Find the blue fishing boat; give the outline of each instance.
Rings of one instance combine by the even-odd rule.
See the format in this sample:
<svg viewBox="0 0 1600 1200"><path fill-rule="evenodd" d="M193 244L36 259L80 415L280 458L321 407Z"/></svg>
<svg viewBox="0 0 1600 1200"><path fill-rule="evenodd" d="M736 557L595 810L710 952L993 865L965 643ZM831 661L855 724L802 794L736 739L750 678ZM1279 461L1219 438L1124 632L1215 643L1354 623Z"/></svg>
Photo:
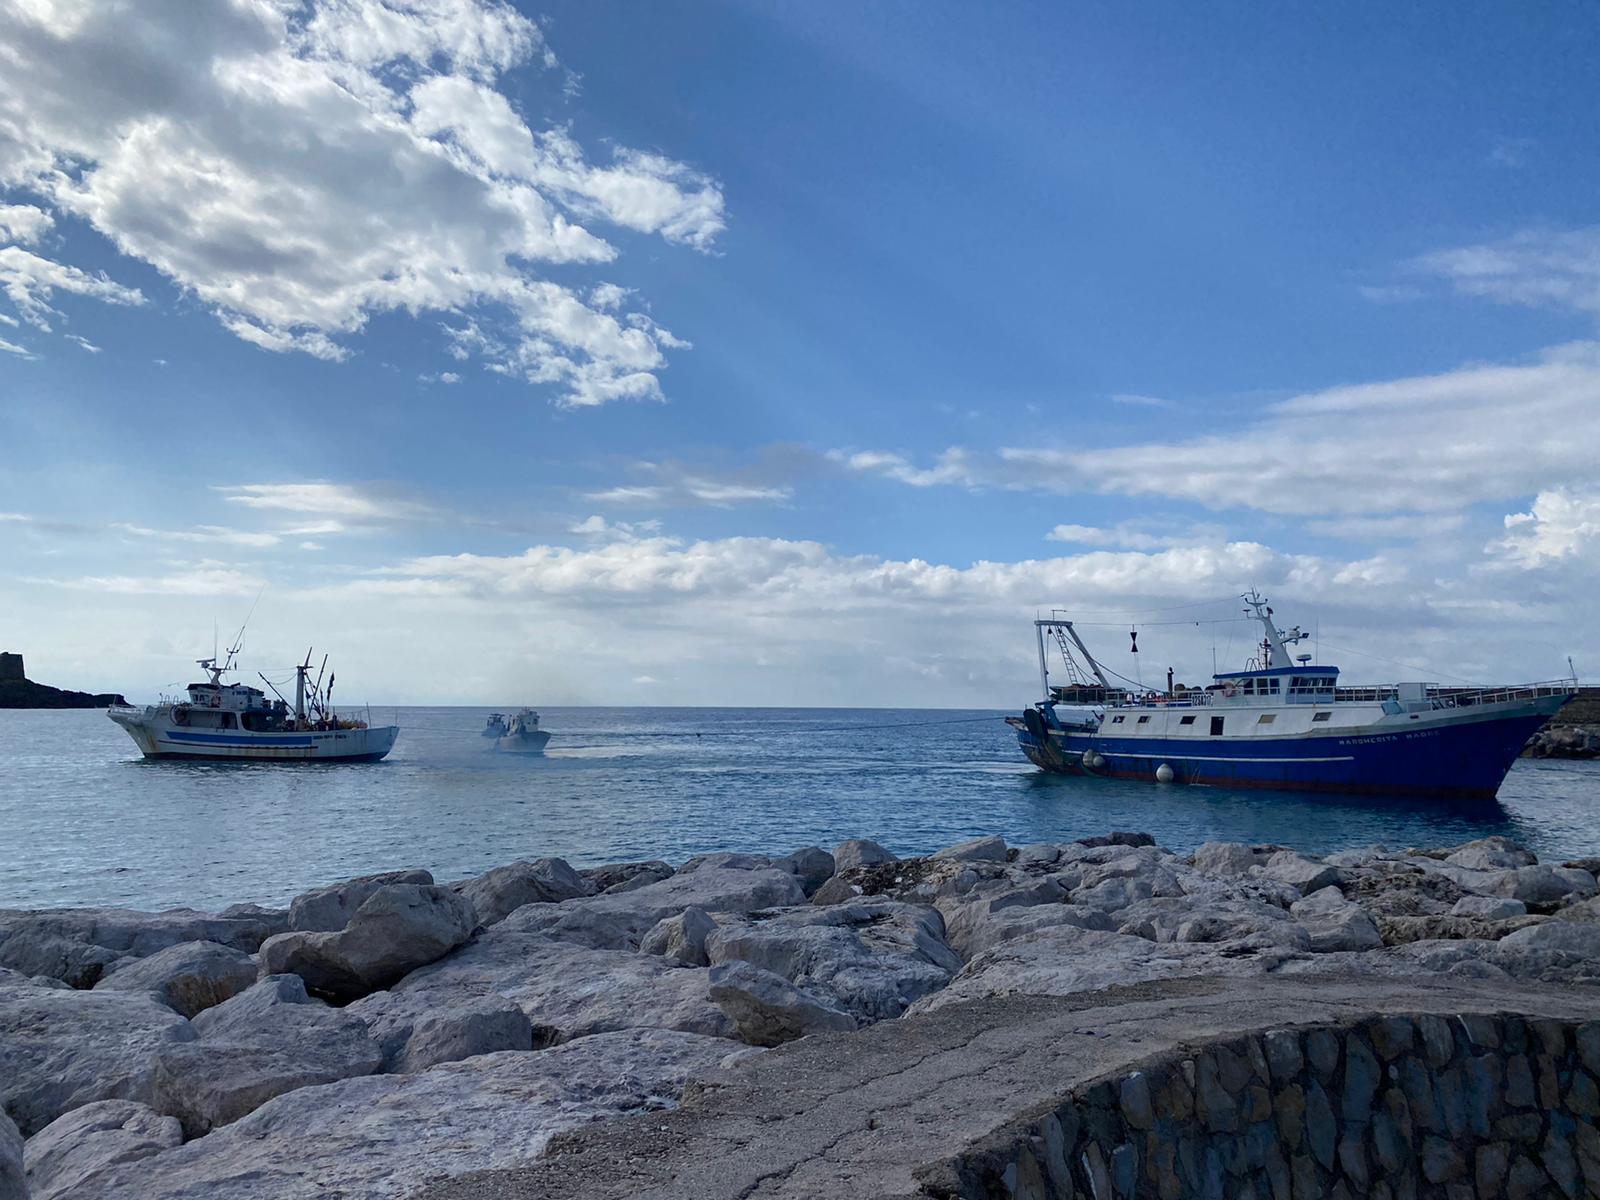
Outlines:
<svg viewBox="0 0 1600 1200"><path fill-rule="evenodd" d="M1054 617L1035 621L1043 699L1009 721L1027 758L1045 771L1101 777L1230 787L1473 799L1492 798L1529 737L1577 693L1576 678L1503 687L1447 687L1421 682L1374 687L1341 687L1338 667L1312 664L1310 654L1291 655L1289 648L1307 637L1300 629L1280 630L1264 596L1245 594L1246 615L1260 621L1265 636L1244 670L1217 673L1205 688L1171 687L1162 693L1114 687L1069 620ZM1046 659L1047 638L1060 649L1070 682L1053 688Z"/></svg>

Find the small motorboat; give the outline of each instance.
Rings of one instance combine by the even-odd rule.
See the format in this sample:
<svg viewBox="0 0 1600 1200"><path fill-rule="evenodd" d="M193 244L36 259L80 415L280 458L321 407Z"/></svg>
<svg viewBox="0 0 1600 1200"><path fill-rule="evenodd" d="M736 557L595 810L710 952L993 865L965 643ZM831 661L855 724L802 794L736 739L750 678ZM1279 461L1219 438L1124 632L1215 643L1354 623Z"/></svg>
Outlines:
<svg viewBox="0 0 1600 1200"><path fill-rule="evenodd" d="M502 735L495 741L494 748L497 752L541 754L551 737L550 732L541 730L539 726L540 718L537 712L529 708L523 708L511 718Z"/></svg>
<svg viewBox="0 0 1600 1200"><path fill-rule="evenodd" d="M503 713L496 712L489 715L481 737L496 738L504 737L508 731L506 719Z"/></svg>

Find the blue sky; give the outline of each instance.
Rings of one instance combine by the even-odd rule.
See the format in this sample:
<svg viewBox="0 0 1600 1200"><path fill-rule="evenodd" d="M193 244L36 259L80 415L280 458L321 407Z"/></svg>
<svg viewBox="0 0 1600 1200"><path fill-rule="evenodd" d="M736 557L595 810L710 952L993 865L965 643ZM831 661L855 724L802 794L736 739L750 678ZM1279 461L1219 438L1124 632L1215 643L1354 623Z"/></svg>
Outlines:
<svg viewBox="0 0 1600 1200"><path fill-rule="evenodd" d="M0 637L43 680L152 695L261 595L250 651L271 668L316 641L381 701L1016 704L1032 695L1029 618L1043 606L1107 614L1104 637L1121 652L1126 627L1196 601L1203 627L1150 626L1142 644L1190 676L1209 669L1213 618L1237 614L1224 598L1258 584L1288 616L1389 661L1344 659L1362 677L1532 678L1600 660L1586 606L1600 537L1600 244L1595 12L1585 4L1360 6L773 4L504 6L470 0L238 1L197 22L187 5L44 5L0 19Z"/></svg>

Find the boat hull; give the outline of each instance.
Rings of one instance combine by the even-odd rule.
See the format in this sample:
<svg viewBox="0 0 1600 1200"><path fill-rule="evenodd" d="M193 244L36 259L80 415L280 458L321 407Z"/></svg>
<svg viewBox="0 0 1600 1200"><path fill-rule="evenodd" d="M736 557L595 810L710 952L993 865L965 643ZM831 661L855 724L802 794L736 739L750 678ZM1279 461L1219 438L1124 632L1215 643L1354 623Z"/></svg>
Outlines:
<svg viewBox="0 0 1600 1200"><path fill-rule="evenodd" d="M494 745L495 751L502 753L542 754L552 735L550 732L540 730L535 732L504 736L498 739Z"/></svg>
<svg viewBox="0 0 1600 1200"><path fill-rule="evenodd" d="M1093 732L1048 728L1044 742L1017 720L1019 745L1030 760L1047 771L1157 782L1160 767L1169 768L1172 782L1225 787L1483 800L1493 798L1525 743L1565 701L1557 697L1545 697L1480 711L1332 731L1324 735L1273 738L1115 737Z"/></svg>
<svg viewBox="0 0 1600 1200"><path fill-rule="evenodd" d="M393 749L399 730L397 726L331 730L311 730L260 734L245 730L190 730L138 711L111 710L110 718L127 732L146 759L181 760L297 762L374 762L382 759Z"/></svg>

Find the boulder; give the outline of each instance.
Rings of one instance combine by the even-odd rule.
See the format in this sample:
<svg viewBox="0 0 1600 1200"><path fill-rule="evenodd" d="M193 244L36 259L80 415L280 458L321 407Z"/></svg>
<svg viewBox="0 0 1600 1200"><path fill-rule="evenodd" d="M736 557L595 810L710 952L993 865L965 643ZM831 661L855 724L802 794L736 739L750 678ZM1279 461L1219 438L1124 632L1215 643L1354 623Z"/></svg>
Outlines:
<svg viewBox="0 0 1600 1200"><path fill-rule="evenodd" d="M1056 863L1061 857L1061 846L1051 843L1032 843L1019 848L1016 860L1019 865L1048 865Z"/></svg>
<svg viewBox="0 0 1600 1200"><path fill-rule="evenodd" d="M1119 932L1158 942L1204 944L1237 942L1243 939L1254 939L1251 944L1299 951L1310 948L1310 935L1283 909L1263 901L1183 896L1150 898L1131 905L1116 914Z"/></svg>
<svg viewBox="0 0 1600 1200"><path fill-rule="evenodd" d="M1195 851L1192 859L1194 867L1207 875L1222 876L1245 876L1265 859L1244 843L1211 841L1203 844Z"/></svg>
<svg viewBox="0 0 1600 1200"><path fill-rule="evenodd" d="M897 1017L915 1000L944 986L963 964L943 939L943 921L937 911L878 898L825 907L809 906L760 914L757 918L729 917L708 936L705 948L712 967L738 959L779 976L813 996L866 1022Z"/></svg>
<svg viewBox="0 0 1600 1200"><path fill-rule="evenodd" d="M464 999L447 1005L437 1005L438 994L425 992L403 993L380 991L355 1002L342 1011L362 1020L383 1054L383 1070L395 1073L413 1073L441 1063L499 1051L533 1050L533 1030L528 1016L510 1000L497 996Z"/></svg>
<svg viewBox="0 0 1600 1200"><path fill-rule="evenodd" d="M835 874L836 866L833 855L816 847L808 847L796 851L785 857L774 861L771 865L776 869L783 870L797 877L806 896L810 897Z"/></svg>
<svg viewBox="0 0 1600 1200"><path fill-rule="evenodd" d="M1486 921L1494 921L1527 915L1527 905L1519 900L1506 898L1469 895L1463 895L1451 908L1450 915L1475 918Z"/></svg>
<svg viewBox="0 0 1600 1200"><path fill-rule="evenodd" d="M675 873L674 868L660 859L641 862L607 864L599 867L582 869L578 873L592 883L597 894L617 890L630 890L634 887L643 886L668 878Z"/></svg>
<svg viewBox="0 0 1600 1200"><path fill-rule="evenodd" d="M936 859L969 862L979 861L998 862L1005 862L1007 858L1007 845L1002 837L991 835L970 840L935 852L932 857Z"/></svg>
<svg viewBox="0 0 1600 1200"><path fill-rule="evenodd" d="M100 1171L118 1164L134 1162L182 1144L181 1124L173 1117L160 1115L143 1103L125 1100L105 1100L78 1107L56 1119L28 1141L23 1156L32 1200L72 1200L85 1180ZM7 1195L0 1185L0 1198Z"/></svg>
<svg viewBox="0 0 1600 1200"><path fill-rule="evenodd" d="M752 1045L770 1047L812 1034L826 1032L853 1032L857 1027L856 1017L797 987L781 976L743 961L730 961L711 968L711 998L731 1019L742 1039Z"/></svg>
<svg viewBox="0 0 1600 1200"><path fill-rule="evenodd" d="M1515 977L1548 979L1553 982L1600 983L1600 925L1560 921L1546 921L1510 933L1492 945L1491 960Z"/></svg>
<svg viewBox="0 0 1600 1200"><path fill-rule="evenodd" d="M1319 958L1246 938L1227 943L1159 943L1135 936L1083 929L1062 925L1017 938L975 957L945 989L921 999L909 1011L913 1014L998 995L1024 994L1060 996L1181 976L1251 976L1278 969L1298 959L1316 963Z"/></svg>
<svg viewBox="0 0 1600 1200"><path fill-rule="evenodd" d="M1566 921L1600 924L1600 897L1594 897L1558 909L1553 915L1555 919ZM1500 903L1517 903L1513 901L1503 901Z"/></svg>
<svg viewBox="0 0 1600 1200"><path fill-rule="evenodd" d="M678 870L679 874L690 873L706 869L721 870L757 870L773 865L770 857L766 855L737 852L718 852L691 857Z"/></svg>
<svg viewBox="0 0 1600 1200"><path fill-rule="evenodd" d="M1005 938L999 931L1009 924L1002 915L1013 910L1045 906L1065 906L1068 890L1052 877L1003 877L978 882L970 890L940 898L934 904L945 920L945 939L963 960ZM1109 928L1110 922L1098 913L1097 923ZM1085 914L1095 910L1073 906L1075 913Z"/></svg>
<svg viewBox="0 0 1600 1200"><path fill-rule="evenodd" d="M29 1187L25 1180L24 1165L24 1142L21 1134L4 1109L0 1107L0 1200L29 1200Z"/></svg>
<svg viewBox="0 0 1600 1200"><path fill-rule="evenodd" d="M122 957L145 957L182 942L211 941L248 953L256 951L263 940L273 932L272 922L256 916L216 916L184 908L155 913L111 908L78 908L38 910L0 910L0 966L26 974L56 977L77 988L90 988Z"/></svg>
<svg viewBox="0 0 1600 1200"><path fill-rule="evenodd" d="M392 989L397 995L420 994L436 1009L464 1003L471 998L503 998L516 1004L532 1022L536 1045L551 1045L602 1032L639 1028L657 1028L732 1038L733 1026L709 998L706 970L678 967L660 957L623 950L597 949L513 929L509 920L481 933L474 941L443 960L409 975Z"/></svg>
<svg viewBox="0 0 1600 1200"><path fill-rule="evenodd" d="M1290 914L1308 932L1311 950L1318 952L1357 951L1376 949L1384 944L1384 939L1372 917L1359 905L1346 900L1339 888L1330 886L1314 892L1291 906Z"/></svg>
<svg viewBox="0 0 1600 1200"><path fill-rule="evenodd" d="M1413 862L1387 862L1381 870L1357 873L1343 888L1349 899L1359 903L1376 917L1445 915L1465 893L1461 885L1446 876Z"/></svg>
<svg viewBox="0 0 1600 1200"><path fill-rule="evenodd" d="M381 888L397 884L413 884L430 885L435 881L427 870L413 869L362 876L303 893L290 902L287 930L305 932L335 932L343 929L363 904Z"/></svg>
<svg viewBox="0 0 1600 1200"><path fill-rule="evenodd" d="M443 887L419 884L388 884L371 893L343 930L336 932L292 932L269 938L260 951L262 974L297 973L312 993L336 1002L352 1000L395 983L412 970L437 960L469 938L478 922L470 901Z"/></svg>
<svg viewBox="0 0 1600 1200"><path fill-rule="evenodd" d="M396 1200L414 1193L430 1180L477 1170L513 1168L533 1162L556 1132L596 1120L673 1106L690 1077L714 1072L733 1046L728 1041L652 1030L603 1034L540 1053L502 1052L445 1064L417 1074L369 1076L281 1095L241 1120L176 1149L98 1172L79 1187L72 1200L328 1200L332 1197Z"/></svg>
<svg viewBox="0 0 1600 1200"><path fill-rule="evenodd" d="M743 912L805 903L806 896L796 876L768 867L752 869L707 866L627 891L565 901L555 905L525 905L499 926L601 949L637 949L644 934L661 919L678 915L691 906L708 913Z"/></svg>
<svg viewBox="0 0 1600 1200"><path fill-rule="evenodd" d="M1537 859L1535 855L1504 836L1492 836L1468 842L1453 848L1444 856L1444 861L1460 867L1481 870L1513 869L1536 864Z"/></svg>
<svg viewBox="0 0 1600 1200"><path fill-rule="evenodd" d="M188 1021L166 1006L145 995L76 990L0 981L0 1110L8 1111L26 1137L33 1134L68 1110L103 1099L150 1100L157 1058L162 1051L196 1037Z"/></svg>
<svg viewBox="0 0 1600 1200"><path fill-rule="evenodd" d="M1090 848L1097 848L1117 846L1128 847L1143 847L1155 845L1154 837L1147 832L1131 831L1113 831L1106 835L1098 835L1078 839L1076 844Z"/></svg>
<svg viewBox="0 0 1600 1200"><path fill-rule="evenodd" d="M838 844L833 853L836 874L860 867L873 866L899 861L895 855L877 843L867 839L850 839Z"/></svg>
<svg viewBox="0 0 1600 1200"><path fill-rule="evenodd" d="M1497 940L1519 929L1543 922L1548 918L1538 915L1526 914L1522 916L1498 919L1446 914L1417 916L1379 917L1377 923L1385 944L1392 946L1427 940Z"/></svg>
<svg viewBox="0 0 1600 1200"><path fill-rule="evenodd" d="M948 937L954 949L959 939L959 952L964 959L973 958L1006 942L1050 927L1063 926L1111 932L1117 928L1117 918L1101 910L1068 903L1025 906L1009 906L986 910L981 906L957 915L962 919L958 931L953 924Z"/></svg>
<svg viewBox="0 0 1600 1200"><path fill-rule="evenodd" d="M1330 886L1339 886L1343 880L1343 874L1340 869L1306 857L1292 851L1278 851L1270 856L1261 871L1267 877L1290 885L1306 896Z"/></svg>
<svg viewBox="0 0 1600 1200"><path fill-rule="evenodd" d="M1597 890L1595 877L1580 869L1534 865L1499 872L1487 889L1493 895L1512 898L1528 903L1551 903L1560 901L1569 896L1585 899L1595 895Z"/></svg>
<svg viewBox="0 0 1600 1200"><path fill-rule="evenodd" d="M274 1097L294 1090L376 1072L383 1066L384 1055L360 1018L318 1003L288 1003L242 1006L216 1023L200 1040L165 1048L158 1054L150 1104L157 1111L177 1118L190 1139L240 1119Z"/></svg>
<svg viewBox="0 0 1600 1200"><path fill-rule="evenodd" d="M692 907L675 917L665 918L650 929L641 940L640 949L641 953L661 955L669 961L681 966L704 967L709 965L706 949L706 939L716 928L716 923L700 909Z"/></svg>
<svg viewBox="0 0 1600 1200"><path fill-rule="evenodd" d="M453 888L471 903L479 921L485 926L497 923L517 908L530 903L550 903L593 894L596 885L580 875L561 858L543 858L530 861L519 861L499 867L457 885Z"/></svg>
<svg viewBox="0 0 1600 1200"><path fill-rule="evenodd" d="M146 992L185 1017L193 1017L203 1010L220 1003L255 984L258 973L256 963L249 955L214 942L199 941L176 944L145 958L129 960L95 984L96 990Z"/></svg>
<svg viewBox="0 0 1600 1200"><path fill-rule="evenodd" d="M200 1038L225 1037L231 1033L253 1029L270 1009L282 1004L321 1004L310 998L300 977L292 974L268 975L233 997L198 1014L190 1023Z"/></svg>

